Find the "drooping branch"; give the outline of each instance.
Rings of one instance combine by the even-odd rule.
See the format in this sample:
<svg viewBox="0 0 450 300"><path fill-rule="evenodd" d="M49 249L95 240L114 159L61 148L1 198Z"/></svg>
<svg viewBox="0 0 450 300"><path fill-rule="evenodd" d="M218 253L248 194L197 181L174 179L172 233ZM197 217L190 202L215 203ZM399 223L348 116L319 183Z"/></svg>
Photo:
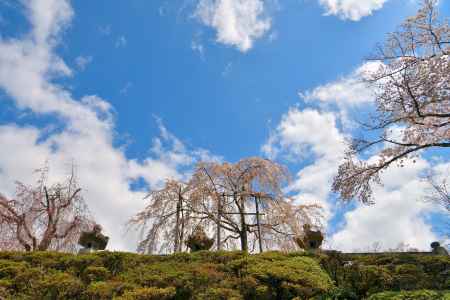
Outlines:
<svg viewBox="0 0 450 300"><path fill-rule="evenodd" d="M0 246L8 245L8 250L24 250L29 251L42 250L73 251L77 243L79 234L90 226L92 221L85 202L80 193L81 189L77 184L74 172L66 181L51 185L47 184L48 167L39 170L40 176L36 186L28 186L22 183L17 182L15 200L9 200L4 196L0 194L0 231L4 233L0 238Z"/></svg>
<svg viewBox="0 0 450 300"><path fill-rule="evenodd" d="M333 189L344 200L358 199L364 203L372 203L372 185L380 182L380 174L397 162L400 166L408 159L413 159L425 150L433 148L450 148L450 31L448 21L441 21L438 17L436 0L424 0L423 5L416 16L408 18L399 30L389 35L384 45L378 46L376 53L371 59L379 62L378 69L364 75L364 79L369 87L373 88L375 95L376 114L370 118L370 123L364 125L364 129L369 132L370 138L355 139L349 142L349 150L339 168L333 184ZM369 154L374 156L366 161L362 157Z"/></svg>

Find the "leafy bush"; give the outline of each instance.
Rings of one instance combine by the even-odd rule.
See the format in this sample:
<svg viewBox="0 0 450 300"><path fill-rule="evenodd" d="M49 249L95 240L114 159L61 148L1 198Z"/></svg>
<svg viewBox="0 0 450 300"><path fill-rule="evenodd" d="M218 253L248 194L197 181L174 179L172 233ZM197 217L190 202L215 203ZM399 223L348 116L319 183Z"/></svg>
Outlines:
<svg viewBox="0 0 450 300"><path fill-rule="evenodd" d="M83 273L83 277L84 281L89 283L91 282L100 281L104 281L110 278L111 274L110 274L109 270L104 267L90 266L85 269Z"/></svg>
<svg viewBox="0 0 450 300"><path fill-rule="evenodd" d="M286 257L281 260L268 260L266 255L263 260L250 257L247 271L249 276L256 278L261 283L267 286L276 299L291 299L297 296L304 298L310 298L316 295L328 292L333 286L330 278L320 267L316 261L307 257L294 257L290 258Z"/></svg>
<svg viewBox="0 0 450 300"><path fill-rule="evenodd" d="M241 252L217 252L201 251L193 253L180 253L165 256L143 255L105 251L96 253L77 255L49 252L0 252L0 299L12 300L67 299L92 300L164 299L187 300L219 300L223 299L246 300L331 299L335 300L390 299L373 297L395 297L438 293L449 286L450 258L441 256L396 254L355 256L336 253L308 253L304 252L292 253L270 252L254 255ZM425 290L411 293L402 290Z"/></svg>
<svg viewBox="0 0 450 300"><path fill-rule="evenodd" d="M227 288L212 288L208 289L204 292L194 296L194 300L242 300L244 299L240 292L236 290Z"/></svg>
<svg viewBox="0 0 450 300"><path fill-rule="evenodd" d="M428 300L435 299L450 300L450 292L444 292L425 290L420 290L418 291L413 291L391 292L385 292L372 295L368 300Z"/></svg>
<svg viewBox="0 0 450 300"><path fill-rule="evenodd" d="M101 281L97 282L93 282L87 287L85 295L87 299L98 300L107 300L112 299L117 296L123 295L124 292L131 290L135 288L135 286L130 284L117 281L108 281L106 282Z"/></svg>
<svg viewBox="0 0 450 300"><path fill-rule="evenodd" d="M62 299L80 299L84 292L84 286L80 280L66 273L56 272L56 273L47 275L42 278L39 283L39 289L34 292L37 297L38 294L40 299Z"/></svg>
<svg viewBox="0 0 450 300"><path fill-rule="evenodd" d="M387 268L380 266L367 266L358 264L354 264L348 267L345 267L346 272L344 281L343 286L353 291L359 298L363 298L373 293L379 292L390 289L392 285L392 277Z"/></svg>
<svg viewBox="0 0 450 300"><path fill-rule="evenodd" d="M132 291L126 292L123 297L117 298L117 300L167 300L174 299L176 293L175 288L165 288L163 289L159 288L152 287L148 288L139 288Z"/></svg>
<svg viewBox="0 0 450 300"><path fill-rule="evenodd" d="M450 286L450 258L447 256L442 256L423 254L399 253L393 253L366 255L354 255L344 254L333 251L329 251L316 256L324 270L325 269L332 279L337 287L329 296L333 299L362 299L376 293L385 291L418 290L442 290Z"/></svg>

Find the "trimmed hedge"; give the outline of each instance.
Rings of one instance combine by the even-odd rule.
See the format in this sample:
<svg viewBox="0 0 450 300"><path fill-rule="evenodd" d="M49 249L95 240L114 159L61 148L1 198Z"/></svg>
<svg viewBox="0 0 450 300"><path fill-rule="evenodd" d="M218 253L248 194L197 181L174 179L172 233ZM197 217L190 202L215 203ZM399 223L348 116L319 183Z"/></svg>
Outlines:
<svg viewBox="0 0 450 300"><path fill-rule="evenodd" d="M334 252L330 252L328 255L319 255L321 265L328 273L337 286L333 293L332 299L337 299L354 300L367 298L371 295L387 291L445 290L450 288L450 258L447 256L439 256L424 254L396 253L392 253L368 255L347 255Z"/></svg>
<svg viewBox="0 0 450 300"><path fill-rule="evenodd" d="M226 300L238 300L337 299L351 300L356 299L434 299L422 297L430 296L448 297L448 293L440 292L450 287L450 257L402 254L351 256L336 253L318 254L303 252L285 254L278 252L268 252L256 255L250 255L240 252L214 252L202 251L194 253L180 253L168 256L144 255L104 251L90 254L75 255L51 252L0 252L0 299L15 300L63 299L98 300L163 299Z"/></svg>
<svg viewBox="0 0 450 300"><path fill-rule="evenodd" d="M209 252L203 251L190 254L183 253L167 256L154 256L112 252L101 252L90 254L75 255L47 252L22 253L6 252L0 253L0 299L116 299L120 300L139 299L147 300L158 299L196 299L200 300L229 299L291 299L298 296L303 299L328 293L333 287L332 281L316 260L299 254L292 256L271 252L260 255L249 255L239 252Z"/></svg>
<svg viewBox="0 0 450 300"><path fill-rule="evenodd" d="M450 300L450 291L440 291L420 290L418 291L414 291L392 292L388 292L378 293L373 295L369 297L369 300L426 300L433 299Z"/></svg>

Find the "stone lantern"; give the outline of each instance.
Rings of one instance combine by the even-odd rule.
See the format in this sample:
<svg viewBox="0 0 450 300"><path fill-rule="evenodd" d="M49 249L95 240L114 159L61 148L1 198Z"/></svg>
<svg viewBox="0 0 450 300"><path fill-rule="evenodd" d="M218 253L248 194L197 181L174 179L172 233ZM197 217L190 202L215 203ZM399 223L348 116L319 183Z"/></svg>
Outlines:
<svg viewBox="0 0 450 300"><path fill-rule="evenodd" d="M101 233L102 229L101 225L95 224L92 231L86 231L81 233L78 244L79 243L83 248L78 252L81 253L88 253L92 251L104 250L106 247L109 240L109 237L106 236Z"/></svg>
<svg viewBox="0 0 450 300"><path fill-rule="evenodd" d="M194 252L204 250L209 250L212 246L215 240L208 238L204 230L201 226L198 226L194 231L188 238L186 242L186 245L190 248L191 252Z"/></svg>
<svg viewBox="0 0 450 300"><path fill-rule="evenodd" d="M441 244L438 242L434 242L430 245L432 249L432 251L431 252L436 255L444 255L448 256L449 254L447 250L443 247L439 245Z"/></svg>
<svg viewBox="0 0 450 300"><path fill-rule="evenodd" d="M315 250L319 249L322 244L324 237L321 231L313 231L311 230L311 226L309 224L305 224L303 227L304 234L303 237L297 237L296 236L295 241L299 247L305 250Z"/></svg>

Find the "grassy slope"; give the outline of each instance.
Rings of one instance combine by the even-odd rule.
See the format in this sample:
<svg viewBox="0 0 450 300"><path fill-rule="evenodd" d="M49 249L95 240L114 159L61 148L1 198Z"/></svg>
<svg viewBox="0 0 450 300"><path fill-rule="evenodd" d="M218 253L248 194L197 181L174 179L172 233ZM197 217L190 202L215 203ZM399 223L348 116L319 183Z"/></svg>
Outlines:
<svg viewBox="0 0 450 300"><path fill-rule="evenodd" d="M441 291L450 287L450 257L399 254L353 257L332 253L316 255L301 253L284 254L276 252L269 252L257 255L246 255L240 252L204 252L163 256L138 255L129 253L101 252L95 254L75 255L50 252L20 253L0 252L0 299L175 299L282 299L362 299L370 297L374 300L383 299L449 299ZM417 290L414 292L386 293L400 290Z"/></svg>

